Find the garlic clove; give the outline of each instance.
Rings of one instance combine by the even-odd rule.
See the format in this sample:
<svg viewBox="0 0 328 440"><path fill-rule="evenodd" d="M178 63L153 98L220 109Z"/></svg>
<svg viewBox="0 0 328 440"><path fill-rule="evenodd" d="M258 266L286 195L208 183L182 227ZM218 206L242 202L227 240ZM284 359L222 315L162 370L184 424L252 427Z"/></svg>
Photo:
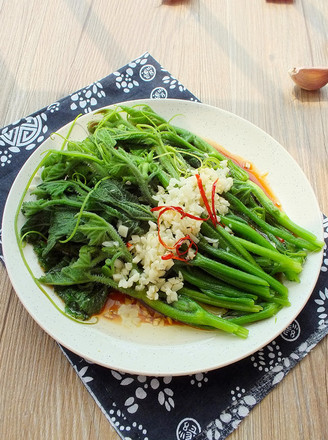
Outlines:
<svg viewBox="0 0 328 440"><path fill-rule="evenodd" d="M328 83L328 68L297 68L295 67L288 70L288 72L294 82L300 87L305 90L314 91L320 89Z"/></svg>

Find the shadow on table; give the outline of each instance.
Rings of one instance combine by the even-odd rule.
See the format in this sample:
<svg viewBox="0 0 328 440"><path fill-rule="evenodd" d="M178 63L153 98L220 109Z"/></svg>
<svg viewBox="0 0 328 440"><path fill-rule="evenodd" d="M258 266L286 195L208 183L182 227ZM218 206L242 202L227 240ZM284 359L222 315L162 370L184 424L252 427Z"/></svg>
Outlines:
<svg viewBox="0 0 328 440"><path fill-rule="evenodd" d="M253 70L261 71L261 76L267 80L267 86L272 87L274 90L276 87L265 73L259 59L245 49L245 48L229 31L223 19L219 18L207 11L207 13L203 12L203 15L209 18L208 26L204 28L210 35L217 45L224 51L225 51L229 59L239 68L241 72L248 74L249 81L254 83L254 76L249 73ZM230 40L235 48L235 54L229 53L229 45L224 46L223 41ZM244 69L243 62L244 58L248 60L251 69L247 72ZM204 26L204 22L201 21L198 13L194 13L195 20L198 20L200 25ZM203 11L207 9L206 1L201 1L201 7ZM239 56L235 56L238 52ZM211 31L215 29L215 32Z"/></svg>
<svg viewBox="0 0 328 440"><path fill-rule="evenodd" d="M111 59L111 54L119 53L123 59L128 59L128 55L124 53L121 45L119 44L106 26L106 15L100 16L96 14L93 7L93 3L78 2L71 0L65 0L65 2L71 11L74 18L80 22L81 28L80 42L84 33L87 34L93 42L95 46L102 54L107 61ZM97 32L90 32L90 29L95 30L96 28ZM106 13L110 14L110 8L108 8ZM80 7L83 3L89 6ZM107 44L103 44L105 40Z"/></svg>
<svg viewBox="0 0 328 440"><path fill-rule="evenodd" d="M328 88L324 88L314 91L309 91L302 89L296 85L295 85L292 92L293 95L296 100L306 103L319 103L325 101L325 103L328 99Z"/></svg>

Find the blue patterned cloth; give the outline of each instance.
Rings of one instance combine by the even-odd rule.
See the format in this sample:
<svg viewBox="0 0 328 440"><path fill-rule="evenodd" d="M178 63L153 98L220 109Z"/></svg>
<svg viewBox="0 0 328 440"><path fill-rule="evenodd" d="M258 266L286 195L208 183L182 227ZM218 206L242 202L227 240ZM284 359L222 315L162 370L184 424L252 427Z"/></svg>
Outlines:
<svg viewBox="0 0 328 440"><path fill-rule="evenodd" d="M308 303L296 320L274 341L248 358L229 366L214 371L179 377L150 377L127 374L92 364L62 347L60 347L88 390L121 438L127 440L224 440L249 413L286 375L328 332L328 282L327 278L328 264L327 250L328 236L328 218L323 221L326 243L321 271L317 284ZM32 152L53 132L74 119L80 113L86 113L107 105L127 100L151 98L156 99L174 98L197 100L186 88L157 62L148 52L103 79L90 85L47 107L0 130L0 206L1 216L9 190L18 172Z"/></svg>

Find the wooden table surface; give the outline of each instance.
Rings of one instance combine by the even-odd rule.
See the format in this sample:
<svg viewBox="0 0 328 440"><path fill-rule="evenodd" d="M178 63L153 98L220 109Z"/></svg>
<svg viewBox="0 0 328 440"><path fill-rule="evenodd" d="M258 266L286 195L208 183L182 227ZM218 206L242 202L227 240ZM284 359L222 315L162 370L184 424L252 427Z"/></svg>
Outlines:
<svg viewBox="0 0 328 440"><path fill-rule="evenodd" d="M312 184L323 212L328 213L327 165L328 157L328 87L316 92L305 92L294 86L287 72L293 66L328 66L328 0L267 1L263 0L192 0L178 3L174 6L162 5L160 0L0 0L0 70L1 76L0 126L4 126L43 107L92 82L105 76L147 51L205 103L223 108L249 120L268 132L285 147L299 164ZM33 321L16 297L5 271L1 267L0 328L0 438L8 440L33 439L117 440L118 437L54 341ZM254 409L228 440L328 440L327 410L327 339L325 339Z"/></svg>

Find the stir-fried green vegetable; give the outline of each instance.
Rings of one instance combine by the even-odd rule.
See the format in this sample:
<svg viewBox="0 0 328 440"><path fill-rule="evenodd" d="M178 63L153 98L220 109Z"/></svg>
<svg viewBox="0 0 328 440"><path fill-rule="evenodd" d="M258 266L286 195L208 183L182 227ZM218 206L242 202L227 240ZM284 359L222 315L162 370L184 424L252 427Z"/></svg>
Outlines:
<svg viewBox="0 0 328 440"><path fill-rule="evenodd" d="M196 135L169 123L147 105L102 110L100 119L89 124L89 136L82 141L67 140L65 149L48 153L42 168L42 183L32 191L36 200L24 202L21 208L26 220L21 230L22 239L32 244L45 273L39 281L52 286L65 303L67 313L78 319L85 320L100 312L111 292L118 291L136 298L155 310L176 320L202 328L215 328L247 338L248 330L242 325L271 317L283 307L289 305L288 290L283 283L283 278L297 282L308 253L320 250L323 245L314 235L292 222L283 211L279 210L263 191L249 179L248 173ZM176 211L182 218L188 216L202 223L196 242L189 234L179 240L174 247L165 245L158 230L158 238L163 246L163 260L173 259L168 272L160 274L163 281L179 276L183 283L177 291L177 297L169 302L161 286L156 298L151 298L144 284L122 285L117 277L118 267L128 267L135 279L139 279L144 267L130 251L130 237L145 236L152 222L160 226L159 217L168 209ZM196 174L199 189L209 216L197 218L178 207L159 207L156 196L159 187L167 188L172 178L177 179ZM219 169L222 163L228 163L229 174L233 179L233 186L222 196L228 201L229 209L224 215L217 215L214 200L206 200L197 170L206 167Z"/></svg>

